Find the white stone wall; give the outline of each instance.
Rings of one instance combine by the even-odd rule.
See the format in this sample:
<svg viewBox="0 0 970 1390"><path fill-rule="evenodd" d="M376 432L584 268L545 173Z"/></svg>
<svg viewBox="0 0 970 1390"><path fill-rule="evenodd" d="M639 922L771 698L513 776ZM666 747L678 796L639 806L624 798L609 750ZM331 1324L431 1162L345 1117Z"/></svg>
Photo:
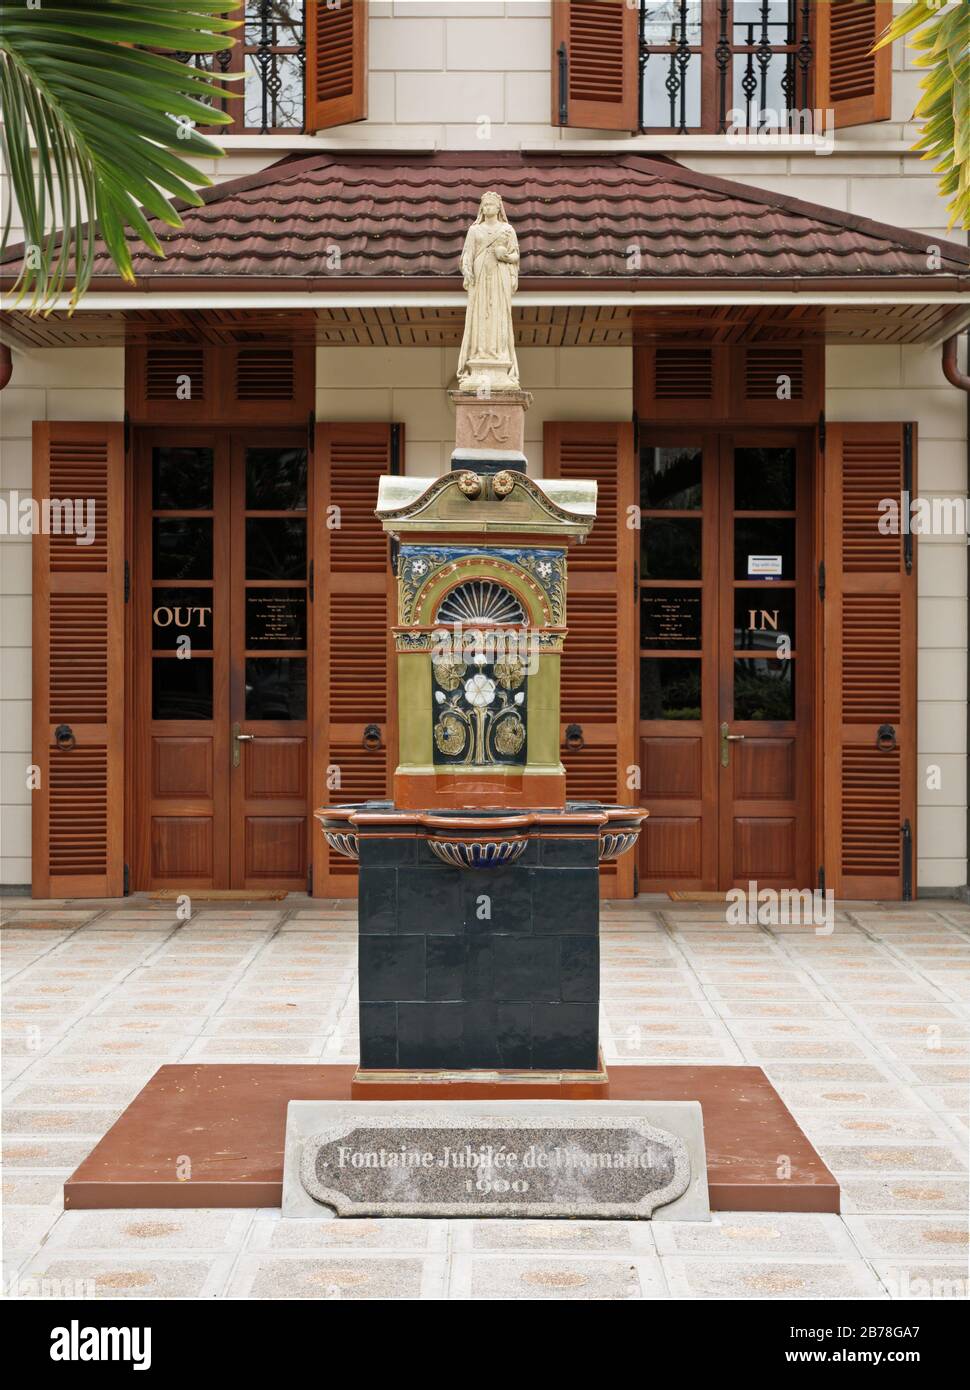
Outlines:
<svg viewBox="0 0 970 1390"><path fill-rule="evenodd" d="M838 132L832 155L735 147L721 138L633 137L552 128L549 0L371 0L369 120L313 137L229 137L226 157L204 167L218 182L253 172L293 150L384 148L489 150L570 148L667 153L695 169L924 232L929 240L945 236L946 216L931 167L908 152L918 130L910 122L920 76L902 45L895 47L892 121ZM929 792L921 775L919 883L924 887L956 887L966 882L965 805L967 613L966 582L967 547L959 539L927 537L919 541L920 765L940 764L942 790ZM913 419L919 424L921 492L954 496L966 493L966 399L942 379L937 348L838 348L827 352L830 419ZM321 349L317 356L317 418L402 420L406 427L408 471L424 475L440 472L447 464L454 426L443 389L452 383L452 349ZM30 541L0 536L0 884L29 880L29 805L23 777L30 746ZM0 397L0 488L27 490L30 485L30 426L33 419L119 419L123 412L123 357L120 349L15 353L14 379ZM530 467L540 472L543 419L628 419L632 408L631 353L622 349L521 349L522 379L536 397L527 421Z"/></svg>
<svg viewBox="0 0 970 1390"><path fill-rule="evenodd" d="M920 759L919 886L950 889L966 882L965 822L966 780L967 545L958 537L919 538L919 753ZM965 399L941 377L939 351L905 347L829 348L827 412L831 420L916 420L919 427L919 481L921 495L959 496L966 492ZM407 472L434 476L446 468L454 437L453 416L444 391L452 383L455 353L451 348L333 348L318 348L316 409L319 420L387 420L405 423ZM30 539L2 536L0 548L0 885L29 882L30 811L24 771L30 760ZM123 412L123 354L119 349L15 353L14 378L0 398L0 487L5 495L30 490L30 429L34 419L121 419ZM630 419L632 411L632 352L623 348L520 349L522 379L535 396L526 421L530 472L542 473L542 423L547 419ZM942 788L928 790L926 771L933 764L941 768Z"/></svg>
<svg viewBox="0 0 970 1390"><path fill-rule="evenodd" d="M836 132L833 154L812 154L782 146L768 149L733 145L724 137L634 136L551 126L551 0L371 0L369 40L369 119L322 132L317 136L224 136L225 158L198 163L217 183L250 174L294 150L383 148L491 150L573 148L664 153L695 169L941 237L946 235L947 218L931 166L910 152L919 128L911 122L921 76L904 44L894 44L892 120Z"/></svg>
<svg viewBox="0 0 970 1390"><path fill-rule="evenodd" d="M447 470L455 436L454 413L445 391L455 385L456 348L358 348L322 347L317 349L316 410L317 420L378 420L404 423L408 474L434 477ZM533 403L526 416L526 450L532 475L541 475L543 424L545 420L631 420L633 408L632 351L626 348L518 348L517 353L522 383L533 394Z"/></svg>

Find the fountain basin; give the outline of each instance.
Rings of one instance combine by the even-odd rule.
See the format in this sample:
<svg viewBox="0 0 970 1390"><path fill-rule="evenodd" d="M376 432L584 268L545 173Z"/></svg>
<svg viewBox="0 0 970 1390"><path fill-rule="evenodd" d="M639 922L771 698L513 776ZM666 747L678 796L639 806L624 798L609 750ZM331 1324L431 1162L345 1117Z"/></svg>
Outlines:
<svg viewBox="0 0 970 1390"><path fill-rule="evenodd" d="M484 808L466 808L456 811L401 811L388 802L366 802L320 808L316 813L329 847L348 858L359 860L359 834L388 832L421 835L436 858L455 867L469 869L497 868L519 861L533 836L554 836L599 830L599 862L617 859L635 846L648 812L643 808L595 803L567 803L563 809L543 808L521 812Z"/></svg>

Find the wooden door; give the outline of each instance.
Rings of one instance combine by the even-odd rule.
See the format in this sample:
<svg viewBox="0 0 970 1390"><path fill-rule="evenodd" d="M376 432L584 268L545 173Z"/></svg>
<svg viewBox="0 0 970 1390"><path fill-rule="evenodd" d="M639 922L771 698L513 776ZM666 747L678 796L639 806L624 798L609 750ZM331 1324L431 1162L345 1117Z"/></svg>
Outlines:
<svg viewBox="0 0 970 1390"><path fill-rule="evenodd" d="M811 568L811 458L804 436L740 430L719 440L720 494L718 605L718 888L747 887L750 881L767 888L815 888L810 866L811 832L812 639Z"/></svg>
<svg viewBox="0 0 970 1390"><path fill-rule="evenodd" d="M308 668L307 563L308 467L305 435L293 430L229 431L182 428L140 432L136 448L131 632L134 646L133 692L140 717L133 732L135 811L133 818L132 886L136 888L305 888L309 851L307 713Z"/></svg>
<svg viewBox="0 0 970 1390"><path fill-rule="evenodd" d="M640 840L640 885L642 891L714 889L717 882L717 746L715 736L718 693L717 658L718 508L719 444L716 432L697 429L684 434L671 430L651 431L641 442L639 490L639 759L641 770L640 802L650 810Z"/></svg>
<svg viewBox="0 0 970 1390"><path fill-rule="evenodd" d="M216 430L190 428L139 433L135 445L132 566L129 627L133 646L133 709L139 712L131 732L133 764L132 888L173 887L190 894L193 888L229 888L228 785L228 735L229 467L228 440Z"/></svg>
<svg viewBox="0 0 970 1390"><path fill-rule="evenodd" d="M235 888L268 886L306 891L309 857L308 780L309 619L308 564L309 471L306 433L276 430L269 434L232 435L230 465L229 748L230 881Z"/></svg>
<svg viewBox="0 0 970 1390"><path fill-rule="evenodd" d="M796 432L739 431L729 434L699 429L652 431L644 437L640 460L640 648L639 677L641 802L651 811L639 847L642 889L718 890L755 881L766 887L810 887L812 688L811 523L811 460L805 439Z"/></svg>

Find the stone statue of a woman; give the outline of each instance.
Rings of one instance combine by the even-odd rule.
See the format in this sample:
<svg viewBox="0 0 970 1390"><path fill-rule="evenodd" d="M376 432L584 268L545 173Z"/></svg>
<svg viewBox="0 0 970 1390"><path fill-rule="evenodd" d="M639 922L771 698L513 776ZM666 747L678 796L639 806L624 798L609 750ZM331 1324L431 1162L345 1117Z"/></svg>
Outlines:
<svg viewBox="0 0 970 1390"><path fill-rule="evenodd" d="M481 197L478 216L468 231L460 261L464 287L468 293L464 333L458 365L459 389L464 392L520 389L512 325L512 297L517 287L519 256L517 237L507 219L501 196L493 191L486 191Z"/></svg>

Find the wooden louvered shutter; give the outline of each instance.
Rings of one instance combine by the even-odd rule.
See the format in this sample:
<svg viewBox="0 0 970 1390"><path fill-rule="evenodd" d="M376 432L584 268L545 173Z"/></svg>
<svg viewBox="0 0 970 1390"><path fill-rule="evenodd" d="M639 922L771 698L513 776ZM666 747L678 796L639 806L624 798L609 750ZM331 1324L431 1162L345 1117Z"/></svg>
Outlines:
<svg viewBox="0 0 970 1390"><path fill-rule="evenodd" d="M815 344L774 342L770 344L737 344L729 349L732 381L731 412L733 418L750 423L815 424L824 404L824 347Z"/></svg>
<svg viewBox="0 0 970 1390"><path fill-rule="evenodd" d="M267 342L229 345L133 346L126 351L126 399L132 418L139 423L164 424L266 424L268 407L272 408L273 424L303 424L314 405L315 348L287 343Z"/></svg>
<svg viewBox="0 0 970 1390"><path fill-rule="evenodd" d="M597 520L585 545L572 547L568 557L567 628L561 678L562 753L569 799L637 804L637 792L626 787L630 768L636 763L635 654L635 530L628 525L630 507L636 503L632 423L545 422L543 472L549 477L594 479L598 485ZM601 885L604 896L629 897L633 895L635 855L629 854L601 869ZM580 727L583 747L573 751L565 746L566 731L572 724Z"/></svg>
<svg viewBox="0 0 970 1390"><path fill-rule="evenodd" d="M173 347L152 344L147 346L131 345L125 352L125 401L133 419L140 422L184 424L203 424L216 419L218 412L213 349L200 344L184 344Z"/></svg>
<svg viewBox="0 0 970 1390"><path fill-rule="evenodd" d="M315 351L313 347L302 347L285 344L262 343L236 346L222 353L220 362L222 385L220 408L226 423L233 424L244 422L266 424L267 410L271 406L273 423L279 425L285 422L302 423L313 408L315 383Z"/></svg>
<svg viewBox="0 0 970 1390"><path fill-rule="evenodd" d="M394 584L389 563L389 541L375 515L379 476L403 469L402 427L379 423L333 423L316 427L314 463L313 736L313 810L322 805L387 798L396 762L397 725L391 624L395 621ZM355 897L357 890L357 864L327 849L321 833L313 837L314 896ZM366 726L377 725L381 747L365 746ZM339 786L328 786L328 771L339 776Z"/></svg>
<svg viewBox="0 0 970 1390"><path fill-rule="evenodd" d="M330 5L324 0L308 0L306 14L305 126L308 133L367 119L367 44L368 10L367 0L344 0L340 5Z"/></svg>
<svg viewBox="0 0 970 1390"><path fill-rule="evenodd" d="M892 53L890 45L873 54L872 47L892 19L892 0L818 0L814 7L814 44L816 69L815 106L823 111L832 109L836 127L850 127L889 119L891 114Z"/></svg>
<svg viewBox="0 0 970 1390"><path fill-rule="evenodd" d="M554 0L552 8L552 125L635 132L639 129L638 104L639 73L638 58L638 9L622 0Z"/></svg>
<svg viewBox="0 0 970 1390"><path fill-rule="evenodd" d="M33 892L36 897L118 897L124 892L124 443L121 423L37 423L33 435L33 494L36 501L81 499L87 509L94 507L94 542L78 546L75 533L36 534L33 538L33 760L40 771L40 786L32 792ZM59 726L68 726L75 746L60 747L53 737Z"/></svg>
<svg viewBox="0 0 970 1390"><path fill-rule="evenodd" d="M914 538L879 532L879 501L915 493L913 427L895 423L829 424L823 461L825 590L822 640L824 720L824 862L826 886L842 899L901 899L908 891L915 854L916 761L916 578Z"/></svg>
<svg viewBox="0 0 970 1390"><path fill-rule="evenodd" d="M637 375L637 402L641 418L656 421L690 419L695 420L722 419L728 414L729 356L719 346L702 344L659 343L636 347L635 352L635 367Z"/></svg>

